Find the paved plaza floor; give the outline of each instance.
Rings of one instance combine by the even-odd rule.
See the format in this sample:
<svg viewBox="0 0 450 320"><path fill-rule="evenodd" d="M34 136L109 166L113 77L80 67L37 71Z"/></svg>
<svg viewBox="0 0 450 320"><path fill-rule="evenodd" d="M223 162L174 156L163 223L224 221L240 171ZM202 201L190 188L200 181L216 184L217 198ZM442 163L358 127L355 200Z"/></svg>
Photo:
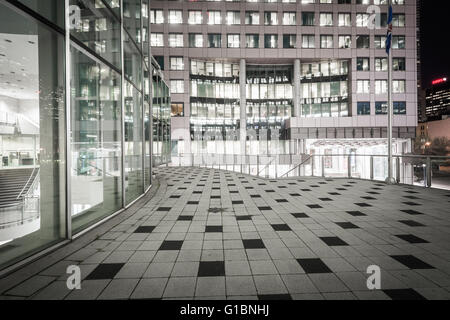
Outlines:
<svg viewBox="0 0 450 320"><path fill-rule="evenodd" d="M450 299L450 193L446 191L407 186L390 186L376 182L346 179L298 178L275 180L262 179L232 172L203 168L157 168L158 185L152 194L137 202L134 206L110 221L51 254L0 280L0 299L365 299ZM67 275L66 270L72 264L81 268L81 290L68 290L66 283ZM381 290L369 290L367 286L368 266L378 266L381 271Z"/></svg>

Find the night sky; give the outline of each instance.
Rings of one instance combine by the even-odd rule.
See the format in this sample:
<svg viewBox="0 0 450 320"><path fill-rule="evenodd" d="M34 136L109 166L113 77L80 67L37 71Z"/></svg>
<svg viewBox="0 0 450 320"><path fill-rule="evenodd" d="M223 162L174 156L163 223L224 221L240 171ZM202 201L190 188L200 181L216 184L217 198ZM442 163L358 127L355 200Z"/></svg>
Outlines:
<svg viewBox="0 0 450 320"><path fill-rule="evenodd" d="M450 13L448 9L449 4L448 0L422 0L421 31L422 84L423 88L430 87L433 79L444 77L450 78Z"/></svg>

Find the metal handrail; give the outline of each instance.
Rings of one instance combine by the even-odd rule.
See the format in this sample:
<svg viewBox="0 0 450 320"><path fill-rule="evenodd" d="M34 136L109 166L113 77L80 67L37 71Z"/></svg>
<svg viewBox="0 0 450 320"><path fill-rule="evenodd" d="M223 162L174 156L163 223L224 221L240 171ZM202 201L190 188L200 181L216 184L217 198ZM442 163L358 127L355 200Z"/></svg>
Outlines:
<svg viewBox="0 0 450 320"><path fill-rule="evenodd" d="M311 160L312 156L310 155L309 154L308 158L303 161L298 165L293 168L286 173L279 177L282 178L286 176L293 171L297 169L303 165L307 162Z"/></svg>
<svg viewBox="0 0 450 320"><path fill-rule="evenodd" d="M274 156L271 161L267 164L264 166L264 168L259 171L257 175L260 176L261 172L263 171L274 162L276 158Z"/></svg>
<svg viewBox="0 0 450 320"><path fill-rule="evenodd" d="M19 194L16 199L19 200L22 198L22 195L28 185L33 177L34 173L37 168L33 168L33 170L29 178ZM41 168L37 169L40 170L40 169Z"/></svg>

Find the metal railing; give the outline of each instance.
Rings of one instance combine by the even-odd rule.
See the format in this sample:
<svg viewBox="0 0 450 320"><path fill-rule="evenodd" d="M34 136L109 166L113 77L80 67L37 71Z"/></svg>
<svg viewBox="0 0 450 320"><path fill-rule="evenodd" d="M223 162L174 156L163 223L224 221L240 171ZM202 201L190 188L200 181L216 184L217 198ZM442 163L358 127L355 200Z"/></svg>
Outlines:
<svg viewBox="0 0 450 320"><path fill-rule="evenodd" d="M337 154L303 155L284 154L278 155L241 155L219 154L181 154L172 157L171 166L185 166L204 167L220 169L266 178L322 177L327 178L348 178L378 181L385 181L388 174L388 155L380 155ZM393 173L397 183L444 189L450 190L450 157L445 156L405 155L393 155Z"/></svg>
<svg viewBox="0 0 450 320"><path fill-rule="evenodd" d="M32 181L30 186L25 193L25 186L21 192L18 198L16 198L22 202L4 208L0 208L0 229L4 229L22 225L31 222L40 218L40 171L37 167L37 172L34 176L34 170L27 182L26 187Z"/></svg>

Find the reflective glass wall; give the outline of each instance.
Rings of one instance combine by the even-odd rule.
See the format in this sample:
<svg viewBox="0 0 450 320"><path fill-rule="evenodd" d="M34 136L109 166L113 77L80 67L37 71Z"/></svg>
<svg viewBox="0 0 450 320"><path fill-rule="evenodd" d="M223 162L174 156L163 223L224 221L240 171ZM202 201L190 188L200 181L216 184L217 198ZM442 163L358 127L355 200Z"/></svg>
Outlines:
<svg viewBox="0 0 450 320"><path fill-rule="evenodd" d="M169 90L162 77L158 64L151 64L149 41L149 0L70 0L67 20L64 0L0 1L0 270L30 255L67 239L126 207L145 193L151 185L151 166L170 162L170 101ZM158 152L157 157L152 157L152 149ZM152 91L157 93L157 99L152 98ZM151 113L157 109L156 117Z"/></svg>
<svg viewBox="0 0 450 320"><path fill-rule="evenodd" d="M240 105L239 64L220 61L205 61L192 59L190 62L190 119L191 147L192 153L233 154L239 152L240 143L239 142L238 133L240 118Z"/></svg>
<svg viewBox="0 0 450 320"><path fill-rule="evenodd" d="M5 2L0 3L0 141L2 147L0 153L1 164L0 171L0 268L24 256L38 251L67 237L66 196L66 117L67 107L65 103L65 37L51 27L37 20ZM47 16L54 25L60 25L59 17L64 17L64 7L55 1L46 1L32 8Z"/></svg>
<svg viewBox="0 0 450 320"><path fill-rule="evenodd" d="M152 113L153 135L153 148L152 152L153 160L153 165L157 166L170 163L171 148L170 142L171 144L170 109L171 102L170 97L170 92L169 88L163 79L163 75L156 61L152 61L153 66L152 82L153 80L152 93Z"/></svg>

